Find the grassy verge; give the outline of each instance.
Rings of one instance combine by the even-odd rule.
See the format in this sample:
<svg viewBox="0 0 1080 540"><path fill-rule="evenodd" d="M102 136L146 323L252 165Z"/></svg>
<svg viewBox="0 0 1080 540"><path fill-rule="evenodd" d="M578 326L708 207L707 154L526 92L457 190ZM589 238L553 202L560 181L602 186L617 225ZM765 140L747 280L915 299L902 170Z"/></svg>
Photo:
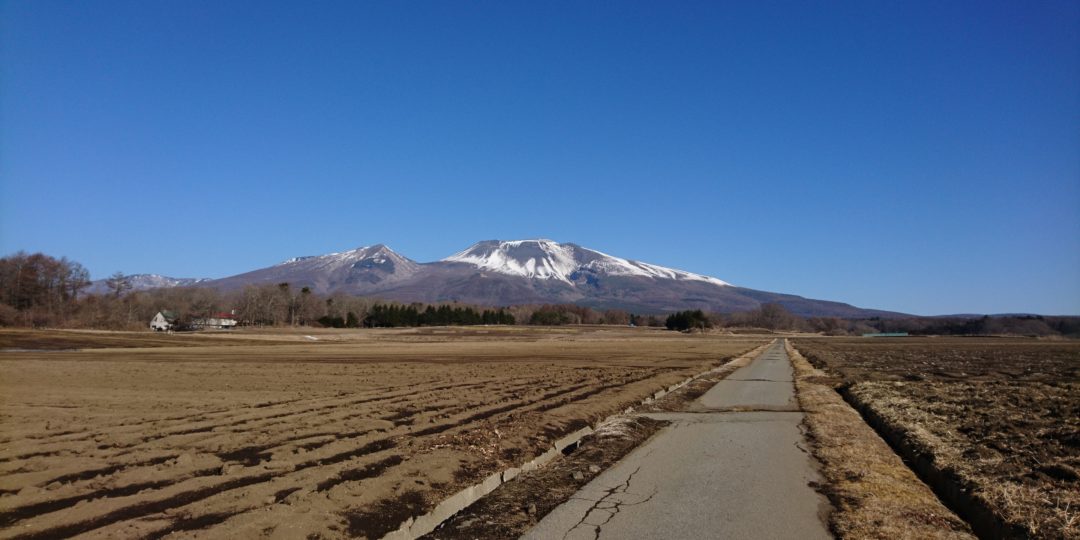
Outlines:
<svg viewBox="0 0 1080 540"><path fill-rule="evenodd" d="M923 484L893 451L833 389L824 373L814 368L787 342L787 348L795 370L796 388L800 405L805 412L807 434L813 454L821 464L821 472L827 483L821 489L835 507L829 521L832 532L840 538L974 538L968 526L940 502L931 490Z"/></svg>
<svg viewBox="0 0 1080 540"><path fill-rule="evenodd" d="M982 538L1023 538L1080 539L1080 396L1080 342L1051 342L1019 338L913 338L872 340L856 339L801 339L794 342L811 364L841 377L840 394L899 453L922 480Z"/></svg>
<svg viewBox="0 0 1080 540"><path fill-rule="evenodd" d="M980 536L998 538L1080 539L1080 497L1075 466L1061 462L1046 462L1039 466L1029 466L1021 462L1031 441L1018 441L1010 446L998 446L1002 451L975 443L955 423L959 415L977 413L964 409L973 397L992 383L979 385L949 384L950 395L946 395L932 384L924 383L911 388L905 383L863 382L846 387L845 396L897 448L909 459L920 475L934 486L936 491L969 522ZM996 396L982 400L987 408L1007 422L1015 422L1008 409L991 405L1003 390L1017 393L1017 389L999 388ZM1011 473L1024 467L1029 473L1018 476ZM1057 395L1057 402L1069 399L1066 395ZM1049 441L1033 441L1047 446ZM1010 459L1009 453L1019 455Z"/></svg>

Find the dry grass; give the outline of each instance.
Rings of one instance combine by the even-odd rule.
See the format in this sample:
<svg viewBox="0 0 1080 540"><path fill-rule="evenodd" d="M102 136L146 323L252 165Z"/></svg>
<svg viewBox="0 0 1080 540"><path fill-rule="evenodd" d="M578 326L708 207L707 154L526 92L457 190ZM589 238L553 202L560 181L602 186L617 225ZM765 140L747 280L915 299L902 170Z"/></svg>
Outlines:
<svg viewBox="0 0 1080 540"><path fill-rule="evenodd" d="M1080 538L1080 509L1077 505L1077 493L1064 497L1052 497L1043 489L1009 482L991 486L982 493L994 507L1001 508L1006 518L1010 522L1023 524L1033 537L1058 536L1065 538ZM1061 500L1067 498L1072 500Z"/></svg>
<svg viewBox="0 0 1080 540"><path fill-rule="evenodd" d="M1080 341L1046 341L1017 338L941 338L883 339L800 339L795 343L812 363L842 377L844 398L859 410L917 471L981 536L1080 539L1080 376Z"/></svg>
<svg viewBox="0 0 1080 540"><path fill-rule="evenodd" d="M806 415L805 422L813 453L822 466L822 474L827 483L823 488L835 507L830 519L830 528L839 538L973 538L970 530L965 523L944 507L930 489L920 481L892 450L830 386L823 384L825 373L815 369L788 342L787 346L796 374L796 387L800 404Z"/></svg>
<svg viewBox="0 0 1080 540"><path fill-rule="evenodd" d="M1080 538L1080 491L1076 490L1077 482L1045 477L1039 470L1038 457L1030 453L1026 447L1046 442L1018 440L996 452L972 440L958 424L960 417L975 414L967 408L972 396L979 393L978 385L948 384L949 395L929 383L912 385L907 383L865 382L853 385L849 391L856 401L870 405L886 424L903 433L905 441L916 455L932 457L933 468L951 478L953 483L962 487L977 504L989 509L1007 526L1020 530L1031 537L1073 539ZM1032 418L1014 418L1008 409L995 405L993 397L984 397L982 402L986 409L1006 422L1031 424ZM1075 476L1075 463L1080 460L1075 456L1042 464L1061 466Z"/></svg>

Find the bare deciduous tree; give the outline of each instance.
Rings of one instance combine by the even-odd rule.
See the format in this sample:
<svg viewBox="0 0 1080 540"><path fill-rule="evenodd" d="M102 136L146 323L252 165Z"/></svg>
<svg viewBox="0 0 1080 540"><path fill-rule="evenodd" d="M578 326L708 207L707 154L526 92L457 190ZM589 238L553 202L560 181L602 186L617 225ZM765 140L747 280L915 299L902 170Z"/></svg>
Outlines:
<svg viewBox="0 0 1080 540"><path fill-rule="evenodd" d="M115 298L119 298L124 292L131 289L132 285L129 278L119 271L117 271L110 276L106 281L107 286Z"/></svg>

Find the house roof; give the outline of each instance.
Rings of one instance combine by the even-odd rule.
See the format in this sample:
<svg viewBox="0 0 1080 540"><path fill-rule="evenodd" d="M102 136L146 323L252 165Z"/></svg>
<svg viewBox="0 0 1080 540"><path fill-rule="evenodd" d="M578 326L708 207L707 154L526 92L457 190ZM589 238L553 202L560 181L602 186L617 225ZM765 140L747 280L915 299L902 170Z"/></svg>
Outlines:
<svg viewBox="0 0 1080 540"><path fill-rule="evenodd" d="M165 319L171 321L175 320L179 318L177 313L173 311L169 310L161 310L160 313Z"/></svg>

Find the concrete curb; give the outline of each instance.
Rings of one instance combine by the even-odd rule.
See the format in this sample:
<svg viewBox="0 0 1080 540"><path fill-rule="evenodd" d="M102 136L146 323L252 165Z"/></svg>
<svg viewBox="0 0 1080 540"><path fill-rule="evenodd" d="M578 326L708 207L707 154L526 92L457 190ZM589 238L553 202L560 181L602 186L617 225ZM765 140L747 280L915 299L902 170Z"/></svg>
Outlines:
<svg viewBox="0 0 1080 540"><path fill-rule="evenodd" d="M545 452L521 466L494 473L479 483L464 489L439 503L432 511L421 516L408 519L396 530L384 536L382 540L413 540L433 531L445 521L520 474L541 468L561 454L567 448L576 446L582 438L594 431L592 427L585 427L558 440Z"/></svg>
<svg viewBox="0 0 1080 540"><path fill-rule="evenodd" d="M767 348L776 342L776 338L768 343L752 350L708 371L700 373L688 378L681 382L664 389L659 390L651 396L642 400L639 406L648 405L654 402L692 382L702 377L723 371L736 362L748 357L751 358L758 356ZM628 407L623 414L628 414L634 412L634 407Z"/></svg>
<svg viewBox="0 0 1080 540"><path fill-rule="evenodd" d="M444 500L428 513L417 517L410 518L400 525L398 529L383 536L381 540L414 540L433 531L445 521L520 474L541 468L561 454L568 448L574 447L586 436L594 432L594 427L584 427L554 442L550 449L519 467L514 467L492 474L479 483L464 489ZM639 406L647 405L699 378L722 370L730 364L746 357L756 356L774 342L769 342L710 370L700 373L659 391L641 401ZM634 407L629 407L622 413L618 413L608 416L596 425L603 424L613 418L634 412Z"/></svg>

